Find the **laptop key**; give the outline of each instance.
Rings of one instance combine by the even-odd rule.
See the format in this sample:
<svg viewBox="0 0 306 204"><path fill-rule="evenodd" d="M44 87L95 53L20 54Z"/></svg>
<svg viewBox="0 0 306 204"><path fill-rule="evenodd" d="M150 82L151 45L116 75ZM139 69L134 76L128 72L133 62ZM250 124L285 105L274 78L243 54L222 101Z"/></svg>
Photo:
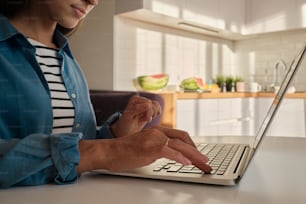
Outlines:
<svg viewBox="0 0 306 204"><path fill-rule="evenodd" d="M186 169L182 169L178 171L181 173L190 173L197 174L201 174L204 172L198 169L194 169L186 170L188 169L184 170Z"/></svg>
<svg viewBox="0 0 306 204"><path fill-rule="evenodd" d="M182 165L178 166L180 165L173 165L172 167L171 165L169 169L167 169L167 172L178 172L182 167Z"/></svg>
<svg viewBox="0 0 306 204"><path fill-rule="evenodd" d="M211 170L210 174L222 175L225 174L226 170L232 159L234 155L238 149L238 145L225 145L223 144L219 145L215 144L211 144L207 145L203 144L203 145L198 146L199 151L206 154L209 158L209 160L208 164L212 167L212 172ZM204 172L193 165L187 165L185 166L173 160L167 160L160 165L155 168L154 171L161 171L163 170L170 173L185 173L200 174L204 174Z"/></svg>

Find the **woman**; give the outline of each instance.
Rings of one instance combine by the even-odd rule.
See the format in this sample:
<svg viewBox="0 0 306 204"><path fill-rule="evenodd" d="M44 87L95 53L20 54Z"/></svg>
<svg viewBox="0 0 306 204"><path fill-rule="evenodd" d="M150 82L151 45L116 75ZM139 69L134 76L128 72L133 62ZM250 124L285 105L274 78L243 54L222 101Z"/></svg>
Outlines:
<svg viewBox="0 0 306 204"><path fill-rule="evenodd" d="M82 172L101 168L113 171L122 171L146 165L161 157L172 159L184 164L194 164L207 173L212 169L206 164L207 157L198 152L188 134L182 131L164 128L160 126L148 129L143 129L144 125L161 112L157 103L141 97L133 97L122 114L116 113L109 118L102 128L97 131L87 85L81 70L70 50L65 36L74 32L89 12L98 4L98 0L5 0L0 2L0 84L1 88L0 99L0 186L4 188L21 185L38 185L54 182L58 184L62 184L74 182Z"/></svg>

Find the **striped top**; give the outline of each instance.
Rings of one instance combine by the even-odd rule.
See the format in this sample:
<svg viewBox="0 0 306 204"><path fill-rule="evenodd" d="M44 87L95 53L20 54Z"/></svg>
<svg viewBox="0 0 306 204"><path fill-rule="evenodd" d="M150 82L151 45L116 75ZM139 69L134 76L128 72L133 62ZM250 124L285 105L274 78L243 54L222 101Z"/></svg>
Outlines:
<svg viewBox="0 0 306 204"><path fill-rule="evenodd" d="M52 133L71 133L74 124L75 112L73 104L67 92L67 90L63 81L61 71L62 60L58 55L58 49L50 48L41 43L34 40L28 38L29 42L36 48L36 58L44 74L46 80L48 84L50 91L53 113L53 128Z"/></svg>

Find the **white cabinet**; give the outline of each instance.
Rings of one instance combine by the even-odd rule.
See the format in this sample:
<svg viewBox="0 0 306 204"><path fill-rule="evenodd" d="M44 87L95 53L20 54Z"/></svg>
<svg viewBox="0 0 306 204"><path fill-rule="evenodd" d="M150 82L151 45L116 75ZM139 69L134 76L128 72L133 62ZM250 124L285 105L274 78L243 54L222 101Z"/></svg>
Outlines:
<svg viewBox="0 0 306 204"><path fill-rule="evenodd" d="M199 24L204 25L205 25L217 28L219 27L218 22L218 21L220 17L219 10L219 6L220 0L213 0L215 1L207 0L188 0L190 1L185 1L184 6L182 10L182 19Z"/></svg>
<svg viewBox="0 0 306 204"><path fill-rule="evenodd" d="M246 5L246 0L220 0L219 11L219 18L218 27L221 29L235 33L239 33L242 34L245 25Z"/></svg>
<svg viewBox="0 0 306 204"><path fill-rule="evenodd" d="M182 18L182 12L181 12L184 7L185 0L149 0L150 2L150 7L153 12L158 13L163 15L172 17L177 18Z"/></svg>
<svg viewBox="0 0 306 204"><path fill-rule="evenodd" d="M255 107L257 107L255 99L251 98L237 98L233 99L232 98L228 99L201 99L177 100L177 128L182 129L188 131L192 135L198 135L202 136L213 135L254 135L254 120L256 117Z"/></svg>
<svg viewBox="0 0 306 204"><path fill-rule="evenodd" d="M213 0L158 0L115 0L116 7L115 8L115 13L117 14L134 11L141 10L145 10L150 11L154 13L176 18L198 25L208 26L214 28L219 28L225 30L236 32L240 32L245 22L245 9L246 5L245 0ZM142 20L146 19L145 16ZM160 22L161 24L166 22Z"/></svg>
<svg viewBox="0 0 306 204"><path fill-rule="evenodd" d="M230 98L226 99L199 99L177 100L177 128L185 130L191 135L203 136L216 135L256 135L259 128L272 102L272 98ZM282 103L267 133L270 136L282 136L305 137L305 101L302 99L285 99Z"/></svg>
<svg viewBox="0 0 306 204"><path fill-rule="evenodd" d="M115 0L115 13L139 20L172 27L179 29L211 35L215 35L221 37L231 39L238 39L245 35L288 30L297 29L306 27L306 0L212 0L137 0Z"/></svg>
<svg viewBox="0 0 306 204"><path fill-rule="evenodd" d="M243 34L250 34L270 32L289 30L303 28L305 28L305 18L306 12L305 8L306 0L247 0L246 13L246 28Z"/></svg>
<svg viewBox="0 0 306 204"><path fill-rule="evenodd" d="M221 37L227 39L236 39L240 37L241 28L244 26L245 0L230 0L232 1L225 0L168 0L115 0L115 14L136 20L157 24L183 30L209 35Z"/></svg>
<svg viewBox="0 0 306 204"><path fill-rule="evenodd" d="M306 0L297 0L297 8L296 12L297 18L297 26L301 28L305 28L306 26Z"/></svg>
<svg viewBox="0 0 306 204"><path fill-rule="evenodd" d="M266 135L275 136L294 136L292 137L306 136L305 129L305 99L287 99L286 97L283 101L279 109L276 114L274 119ZM272 98L260 98L260 104L259 111L260 113L258 122L255 126L259 126L264 118L272 101Z"/></svg>
<svg viewBox="0 0 306 204"><path fill-rule="evenodd" d="M215 1L207 0L190 0L185 2L182 10L183 16L181 17L185 20L196 23L209 26L220 29L223 31L238 33L241 33L243 26L245 22L245 0L213 0Z"/></svg>

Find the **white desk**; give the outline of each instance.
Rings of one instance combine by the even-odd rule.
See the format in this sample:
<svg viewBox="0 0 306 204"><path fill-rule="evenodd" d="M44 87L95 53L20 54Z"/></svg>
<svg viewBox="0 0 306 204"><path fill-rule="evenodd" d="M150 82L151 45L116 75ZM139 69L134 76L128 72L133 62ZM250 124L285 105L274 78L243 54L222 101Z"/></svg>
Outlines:
<svg viewBox="0 0 306 204"><path fill-rule="evenodd" d="M62 186L50 185L31 187L12 188L7 190L0 190L0 204L7 204L98 204L164 204L196 204L207 203L220 204L224 203L259 204L306 204L306 138L287 138L267 137L248 169L245 176L237 186L233 187L212 186L208 185L192 184L164 181L137 179L100 175L86 174L82 176L76 184ZM266 174L263 172L267 170L271 171Z"/></svg>

